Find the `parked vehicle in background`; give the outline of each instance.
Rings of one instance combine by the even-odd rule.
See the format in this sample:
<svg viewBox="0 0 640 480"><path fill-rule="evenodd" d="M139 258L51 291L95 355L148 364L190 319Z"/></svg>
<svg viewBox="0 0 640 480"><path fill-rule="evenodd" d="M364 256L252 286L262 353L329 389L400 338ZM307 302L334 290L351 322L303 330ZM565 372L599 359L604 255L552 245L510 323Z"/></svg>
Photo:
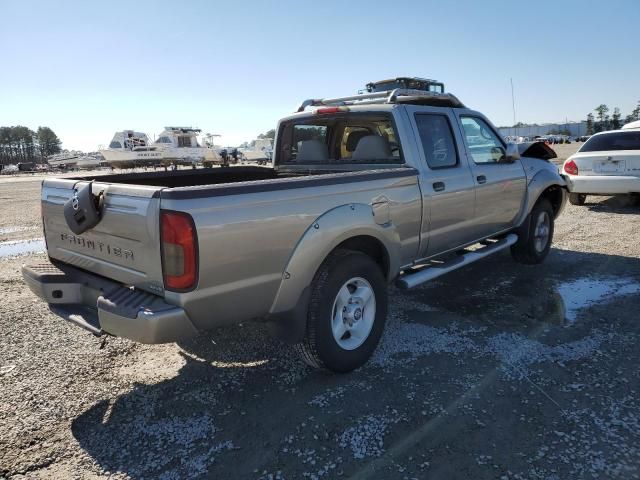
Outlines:
<svg viewBox="0 0 640 480"><path fill-rule="evenodd" d="M583 205L588 195L640 194L640 128L602 132L595 134L588 139L575 154L571 155L565 162L562 169L570 192L569 199L573 205Z"/></svg>
<svg viewBox="0 0 640 480"><path fill-rule="evenodd" d="M411 288L508 248L517 262L536 265L546 258L553 238L554 221L566 202L565 182L554 165L525 147L521 155L516 144L506 144L490 121L480 113L466 108L455 96L439 92L410 89L376 90L369 93L333 99L306 100L296 113L278 122L273 167L246 167L45 180L42 189L42 213L50 262L23 268L26 283L62 317L98 335L111 334L146 343L172 342L215 327L257 319L265 320L280 338L293 345L309 365L342 373L363 365L374 351L383 332L387 310L387 285L394 282L401 288Z"/></svg>
<svg viewBox="0 0 640 480"><path fill-rule="evenodd" d="M623 130L630 129L640 129L640 120L639 120L625 124L622 128Z"/></svg>
<svg viewBox="0 0 640 480"><path fill-rule="evenodd" d="M16 173L20 172L19 171L18 166L17 166L13 164L7 164L9 165L4 165L2 169L0 170L0 174L4 175L8 175Z"/></svg>
<svg viewBox="0 0 640 480"><path fill-rule="evenodd" d="M17 164L18 170L21 172L34 172L36 169L36 163L34 162L21 162Z"/></svg>
<svg viewBox="0 0 640 480"><path fill-rule="evenodd" d="M260 138L253 141L253 145L247 148L243 148L239 149L242 156L242 160L248 162L254 162L262 165L271 161L273 154L273 141L269 138Z"/></svg>

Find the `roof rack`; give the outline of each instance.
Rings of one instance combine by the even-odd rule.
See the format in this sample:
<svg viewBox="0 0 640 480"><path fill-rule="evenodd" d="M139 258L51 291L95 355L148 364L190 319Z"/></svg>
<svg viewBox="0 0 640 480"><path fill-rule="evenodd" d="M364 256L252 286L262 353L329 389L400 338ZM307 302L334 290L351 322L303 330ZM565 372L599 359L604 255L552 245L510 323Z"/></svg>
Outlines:
<svg viewBox="0 0 640 480"><path fill-rule="evenodd" d="M307 99L298 107L297 112L303 112L307 106L339 106L356 105L379 104L394 104L403 103L460 108L465 108L464 104L454 95L449 93L431 92L422 90L406 89L395 88L397 89L369 93L365 93L351 96L325 99Z"/></svg>

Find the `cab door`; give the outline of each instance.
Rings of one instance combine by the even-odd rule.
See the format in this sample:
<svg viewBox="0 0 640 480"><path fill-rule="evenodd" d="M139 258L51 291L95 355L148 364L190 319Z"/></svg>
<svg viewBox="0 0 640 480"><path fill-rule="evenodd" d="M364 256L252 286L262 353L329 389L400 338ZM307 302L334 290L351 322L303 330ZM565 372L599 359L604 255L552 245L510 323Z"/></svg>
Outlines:
<svg viewBox="0 0 640 480"><path fill-rule="evenodd" d="M524 202L527 185L525 172L520 160L507 161L506 154L506 145L487 120L477 113L469 111L459 113L458 118L461 131L466 149L466 156L471 169L476 190L476 196L475 233L476 237L487 237L514 226Z"/></svg>
<svg viewBox="0 0 640 480"><path fill-rule="evenodd" d="M475 188L473 178L462 145L462 139L456 125L456 120L452 110L447 108L406 106L418 145L421 193L423 197L423 219L419 257L429 257L455 248L472 240L475 212Z"/></svg>

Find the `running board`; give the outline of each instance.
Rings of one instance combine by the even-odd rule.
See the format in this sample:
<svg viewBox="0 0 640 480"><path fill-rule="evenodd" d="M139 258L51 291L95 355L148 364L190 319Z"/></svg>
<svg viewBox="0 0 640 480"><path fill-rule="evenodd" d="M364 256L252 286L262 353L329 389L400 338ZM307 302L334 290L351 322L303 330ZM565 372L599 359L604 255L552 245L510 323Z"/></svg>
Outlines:
<svg viewBox="0 0 640 480"><path fill-rule="evenodd" d="M459 268L472 263L511 246L515 244L518 240L517 234L510 234L498 241L489 245L463 255L452 260L436 266L428 266L414 273L405 274L395 284L402 289L408 289L434 279Z"/></svg>

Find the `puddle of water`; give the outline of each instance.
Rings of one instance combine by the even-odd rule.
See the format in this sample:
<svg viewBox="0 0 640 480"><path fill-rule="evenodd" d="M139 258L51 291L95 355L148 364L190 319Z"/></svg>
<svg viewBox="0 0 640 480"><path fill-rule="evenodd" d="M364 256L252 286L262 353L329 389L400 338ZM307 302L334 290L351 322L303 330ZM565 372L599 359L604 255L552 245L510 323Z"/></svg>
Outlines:
<svg viewBox="0 0 640 480"><path fill-rule="evenodd" d="M0 242L0 258L10 257L45 251L45 244L44 239L38 238L40 239L35 239L15 241Z"/></svg>
<svg viewBox="0 0 640 480"><path fill-rule="evenodd" d="M557 289L563 300L565 308L565 318L570 322L574 322L580 310L595 304L609 301L616 297L632 294L640 293L640 283L628 278L616 279L606 279L582 278L561 284Z"/></svg>

